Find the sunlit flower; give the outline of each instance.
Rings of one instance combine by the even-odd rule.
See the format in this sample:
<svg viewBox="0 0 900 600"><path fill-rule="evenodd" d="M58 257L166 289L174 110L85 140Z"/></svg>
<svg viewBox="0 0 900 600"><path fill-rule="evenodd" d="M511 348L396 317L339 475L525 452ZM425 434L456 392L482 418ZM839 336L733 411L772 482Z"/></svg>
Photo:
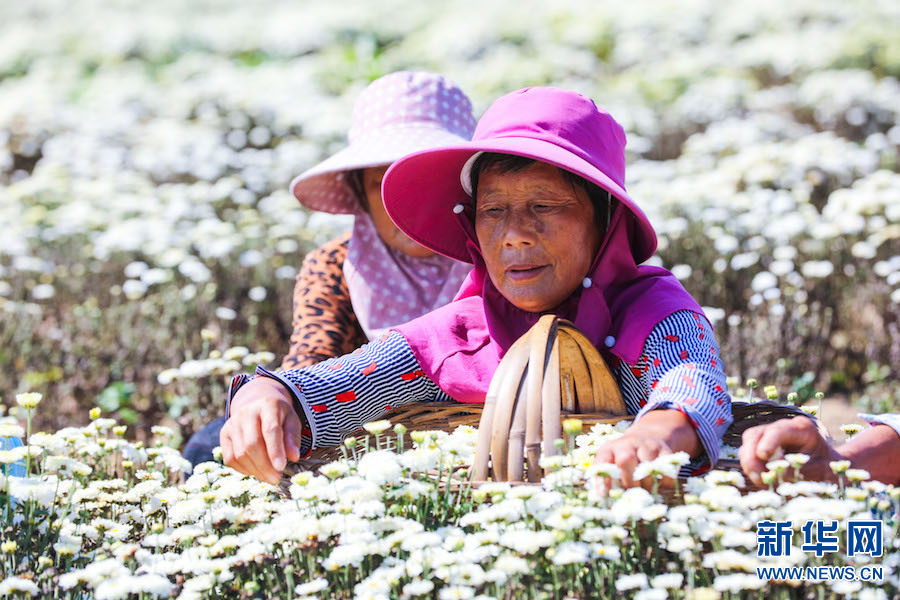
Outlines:
<svg viewBox="0 0 900 600"><path fill-rule="evenodd" d="M39 594L40 590L37 585L29 579L11 576L0 582L0 596L10 596L14 594L24 594L29 596L33 596Z"/></svg>
<svg viewBox="0 0 900 600"><path fill-rule="evenodd" d="M616 591L625 591L637 589L644 589L648 587L648 579L646 575L642 573L636 573L638 574L626 575L620 575L615 582Z"/></svg>
<svg viewBox="0 0 900 600"><path fill-rule="evenodd" d="M27 410L31 410L37 407L42 398L42 394L33 392L29 393L21 393L16 395L16 401L18 405Z"/></svg>
<svg viewBox="0 0 900 600"><path fill-rule="evenodd" d="M866 470L862 469L848 469L845 473L846 478L854 483L858 483L869 480L871 477L870 473Z"/></svg>
<svg viewBox="0 0 900 600"><path fill-rule="evenodd" d="M297 585L294 589L294 593L300 596L313 595L323 591L328 588L328 581L323 578L318 578L308 582Z"/></svg>

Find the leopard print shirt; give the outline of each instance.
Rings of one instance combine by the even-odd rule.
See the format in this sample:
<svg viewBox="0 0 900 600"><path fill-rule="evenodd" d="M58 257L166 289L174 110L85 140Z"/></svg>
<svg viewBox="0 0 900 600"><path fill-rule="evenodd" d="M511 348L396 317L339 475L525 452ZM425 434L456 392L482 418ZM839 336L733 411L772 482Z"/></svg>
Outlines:
<svg viewBox="0 0 900 600"><path fill-rule="evenodd" d="M295 369L318 363L327 359L347 354L368 341L355 316L343 270L343 264L346 257L350 236L348 232L324 244L307 255L296 278L293 299L293 315L290 348L281 365L282 370Z"/></svg>

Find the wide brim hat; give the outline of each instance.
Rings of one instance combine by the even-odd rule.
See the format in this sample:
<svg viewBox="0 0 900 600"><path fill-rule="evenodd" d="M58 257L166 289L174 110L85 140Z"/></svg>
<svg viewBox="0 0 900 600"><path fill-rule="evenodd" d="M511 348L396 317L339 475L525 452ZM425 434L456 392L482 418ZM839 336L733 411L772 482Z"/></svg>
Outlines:
<svg viewBox="0 0 900 600"><path fill-rule="evenodd" d="M555 88L539 87L520 90L506 95L494 102L478 123L472 141L442 148L417 152L394 162L383 179L382 195L388 215L404 233L422 245L448 257L467 262L473 262L466 246L468 238L456 215L474 202L468 189L469 167L480 152L489 152L520 156L551 164L592 182L616 197L632 214L635 224L630 240L632 253L637 263L643 262L655 252L657 245L656 234L645 214L630 197L624 187L626 138L623 128L604 110L597 107L591 99L575 92Z"/></svg>
<svg viewBox="0 0 900 600"><path fill-rule="evenodd" d="M458 86L441 75L420 71L401 71L384 76L372 82L360 95L354 104L348 136L349 145L335 154L296 177L290 184L291 192L308 209L338 214L351 214L359 211L359 202L355 192L347 183L345 173L353 170L387 165L406 155L419 151L458 144L470 140L475 124L471 102Z"/></svg>

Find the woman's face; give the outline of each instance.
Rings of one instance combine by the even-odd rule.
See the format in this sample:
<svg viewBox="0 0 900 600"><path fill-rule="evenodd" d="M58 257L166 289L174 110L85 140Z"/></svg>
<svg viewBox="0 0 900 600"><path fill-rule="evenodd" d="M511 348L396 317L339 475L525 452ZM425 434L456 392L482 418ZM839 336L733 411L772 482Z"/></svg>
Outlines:
<svg viewBox="0 0 900 600"><path fill-rule="evenodd" d="M518 171L503 173L489 169L480 174L476 199L475 231L490 278L496 288L517 307L530 312L547 311L559 305L581 285L600 247L601 237L594 216L594 207L585 190L567 181L557 167L544 163L536 162Z"/></svg>
<svg viewBox="0 0 900 600"><path fill-rule="evenodd" d="M381 186L384 175L390 165L363 169L363 185L369 208L369 213L377 231L384 242L391 248L414 258L423 258L435 255L432 251L422 246L407 236L397 228L386 212L381 195Z"/></svg>

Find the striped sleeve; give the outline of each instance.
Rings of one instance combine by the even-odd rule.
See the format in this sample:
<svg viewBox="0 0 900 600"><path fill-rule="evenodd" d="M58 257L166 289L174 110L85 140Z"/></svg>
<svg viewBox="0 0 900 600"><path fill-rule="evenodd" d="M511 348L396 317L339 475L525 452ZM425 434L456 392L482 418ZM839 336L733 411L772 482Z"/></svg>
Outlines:
<svg viewBox="0 0 900 600"><path fill-rule="evenodd" d="M385 417L394 407L415 402L448 401L452 399L424 374L405 338L397 331L390 331L382 337L346 355L330 359L308 367L271 372L257 367L257 376L271 377L281 382L291 393L294 399L295 409L304 421L301 439L301 454L305 456L315 448L332 447L340 444L345 437L360 430L363 424ZM243 383L239 383L230 393L234 394Z"/></svg>
<svg viewBox="0 0 900 600"><path fill-rule="evenodd" d="M732 422L731 401L726 389L726 377L723 364L711 325L702 315L691 311L679 311L666 318L656 326L646 340L642 354L635 365L620 362L615 368L616 377L630 411L636 414L636 421L651 410L666 408L679 410L688 417L695 428L705 451L683 468L682 475L694 475L704 472L717 463L722 436Z"/></svg>
<svg viewBox="0 0 900 600"><path fill-rule="evenodd" d="M872 425L882 424L891 427L900 436L900 415L887 413L878 415L861 413L857 416Z"/></svg>

